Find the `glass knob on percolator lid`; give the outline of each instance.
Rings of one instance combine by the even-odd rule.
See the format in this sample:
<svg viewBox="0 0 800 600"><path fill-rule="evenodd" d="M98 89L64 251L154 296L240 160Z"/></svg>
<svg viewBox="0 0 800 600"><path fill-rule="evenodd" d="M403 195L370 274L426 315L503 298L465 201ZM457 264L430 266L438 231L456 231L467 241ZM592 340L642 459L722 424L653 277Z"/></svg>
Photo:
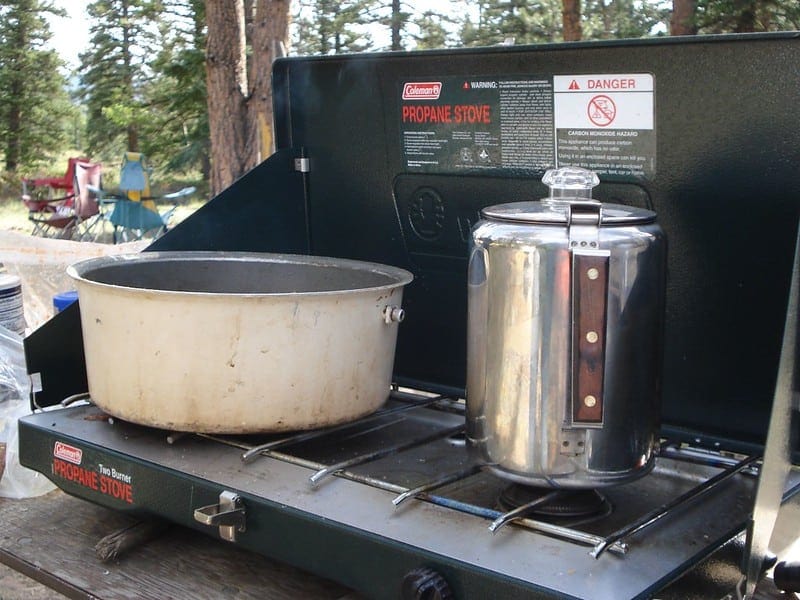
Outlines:
<svg viewBox="0 0 800 600"><path fill-rule="evenodd" d="M593 171L579 167L568 166L555 169L551 169L547 171L541 181L548 186L550 190L549 198L554 199L564 199L568 198L579 199L591 199L592 192L592 188L599 184L599 177Z"/></svg>

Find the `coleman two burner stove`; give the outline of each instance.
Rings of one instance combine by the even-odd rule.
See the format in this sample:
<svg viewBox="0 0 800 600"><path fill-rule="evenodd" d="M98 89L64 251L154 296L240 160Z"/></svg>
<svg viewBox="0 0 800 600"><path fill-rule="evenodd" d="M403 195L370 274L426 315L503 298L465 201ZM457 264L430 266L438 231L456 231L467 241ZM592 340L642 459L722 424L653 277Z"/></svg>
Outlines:
<svg viewBox="0 0 800 600"><path fill-rule="evenodd" d="M175 434L117 420L111 425L99 409L88 404L38 412L20 421L21 461L46 475L66 492L115 509L153 514L335 579L371 597L646 598L720 597L732 589L700 590L704 559L726 559L738 569L741 552L736 540L750 518L776 381L795 244L798 202L788 191L800 188L800 148L792 135L800 90L795 84L800 44L796 34L606 43L278 60L273 71L276 153L147 249L163 251L202 250L309 254L384 263L414 273L402 299L406 317L399 331L390 400L375 414L328 430L263 436ZM509 482L474 464L465 448L468 260L471 232L485 207L547 196L539 181L547 168L569 165L589 168L601 176L595 199L656 213L669 243L662 367L661 445L650 474L602 489L599 514L550 517L532 512L540 500L507 489ZM41 384L33 396L37 407L51 406L87 389L78 305L71 306L25 340L29 370ZM783 490L787 501L800 485L797 467L791 468ZM125 487L99 487L103 466ZM163 402L171 402L178 392L164 388ZM795 465L800 461L797 445L788 450Z"/></svg>

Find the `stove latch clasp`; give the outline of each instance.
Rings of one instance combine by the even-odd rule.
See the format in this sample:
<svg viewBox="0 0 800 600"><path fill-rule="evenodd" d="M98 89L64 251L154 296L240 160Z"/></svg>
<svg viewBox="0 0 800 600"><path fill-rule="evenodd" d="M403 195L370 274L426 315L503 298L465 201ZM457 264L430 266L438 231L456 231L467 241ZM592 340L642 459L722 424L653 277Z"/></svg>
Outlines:
<svg viewBox="0 0 800 600"><path fill-rule="evenodd" d="M205 525L218 527L220 537L226 541L235 542L237 532L244 532L246 512L242 499L238 494L228 491L222 491L219 497L219 503L198 508L194 512L194 520Z"/></svg>

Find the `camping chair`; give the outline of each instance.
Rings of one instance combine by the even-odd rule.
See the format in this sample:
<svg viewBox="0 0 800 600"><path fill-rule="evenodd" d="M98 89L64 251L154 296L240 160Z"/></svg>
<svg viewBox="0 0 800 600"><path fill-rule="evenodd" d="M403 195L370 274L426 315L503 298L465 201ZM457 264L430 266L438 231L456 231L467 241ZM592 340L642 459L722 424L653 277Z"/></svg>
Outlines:
<svg viewBox="0 0 800 600"><path fill-rule="evenodd" d="M157 197L152 196L150 188L150 169L143 154L134 152L127 152L123 158L120 176L120 194L102 196L102 202L113 202L113 208L108 220L114 227L114 243L137 240L147 237L157 238L168 230L169 221L177 207L177 199L194 193L195 187L188 187L176 192ZM156 205L156 200L171 200L174 204L168 209L160 213Z"/></svg>
<svg viewBox="0 0 800 600"><path fill-rule="evenodd" d="M33 225L32 235L40 235L46 237L71 237L70 218L75 195L74 189L76 165L81 162L89 162L86 158L74 157L68 159L68 165L65 175L61 177L26 179L22 181L22 201L28 210L29 218Z"/></svg>
<svg viewBox="0 0 800 600"><path fill-rule="evenodd" d="M103 226L104 220L98 195L92 190L101 189L101 175L102 165L97 163L80 162L76 164L74 190L75 196L74 200L73 215L75 219L73 238L78 241L97 241L103 231L95 231Z"/></svg>
<svg viewBox="0 0 800 600"><path fill-rule="evenodd" d="M73 177L69 195L48 202L38 210L29 210L29 220L34 223L34 234L61 239L74 239L78 241L93 239L93 230L100 218L98 200L89 190L92 185L100 186L101 164L78 161L70 164Z"/></svg>

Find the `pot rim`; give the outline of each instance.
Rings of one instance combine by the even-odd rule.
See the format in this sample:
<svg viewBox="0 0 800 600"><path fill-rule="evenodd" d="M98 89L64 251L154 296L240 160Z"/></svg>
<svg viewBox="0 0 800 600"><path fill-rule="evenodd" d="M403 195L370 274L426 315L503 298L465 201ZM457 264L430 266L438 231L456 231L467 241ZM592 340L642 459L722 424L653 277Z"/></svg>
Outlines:
<svg viewBox="0 0 800 600"><path fill-rule="evenodd" d="M144 251L140 253L110 255L83 260L67 266L66 274L77 282L105 289L173 296L201 297L243 298L318 297L331 296L394 289L409 284L413 279L413 274L404 269L386 264L356 260L312 255L275 253L212 251L174 251L152 252ZM85 277L93 270L111 265L138 262L172 262L179 261L206 261L211 260L223 262L265 262L342 268L359 271L367 271L388 277L395 281L382 285L314 291L264 292L220 292L173 290L104 283Z"/></svg>

